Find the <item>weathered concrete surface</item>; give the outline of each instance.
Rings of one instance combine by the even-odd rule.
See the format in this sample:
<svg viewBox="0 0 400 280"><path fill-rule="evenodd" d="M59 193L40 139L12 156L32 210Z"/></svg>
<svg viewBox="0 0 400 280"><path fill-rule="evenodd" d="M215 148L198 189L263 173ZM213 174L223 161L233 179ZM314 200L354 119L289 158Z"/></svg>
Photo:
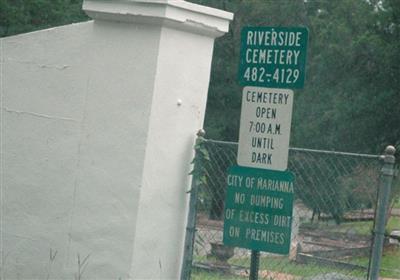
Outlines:
<svg viewBox="0 0 400 280"><path fill-rule="evenodd" d="M179 276L186 213L188 177L195 133L202 127L208 86L214 37L222 35L231 17L228 13L180 1L121 1L88 1L92 16L107 15L93 21L71 25L0 39L1 95L1 121L2 201L1 205L2 263L1 273L3 279L73 279L82 268L82 262L87 256L87 266L81 279L154 279L158 278L175 279ZM96 14L97 3L101 5L101 11ZM136 5L141 14L133 13ZM120 21L120 15L131 20ZM169 14L158 13L163 10Z"/></svg>

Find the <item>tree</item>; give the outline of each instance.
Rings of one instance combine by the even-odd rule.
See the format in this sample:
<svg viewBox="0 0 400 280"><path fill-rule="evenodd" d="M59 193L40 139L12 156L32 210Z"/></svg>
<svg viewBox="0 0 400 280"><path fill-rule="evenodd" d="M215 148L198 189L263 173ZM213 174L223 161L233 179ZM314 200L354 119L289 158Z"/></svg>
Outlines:
<svg viewBox="0 0 400 280"><path fill-rule="evenodd" d="M311 46L311 56L308 67L308 81L303 95L296 100L294 112L294 129L293 142L301 146L317 148L342 150L358 152L380 153L386 145L396 143L400 137L399 126L395 124L400 121L400 114L396 113L396 109L400 104L398 79L393 78L400 75L398 64L399 38L394 31L399 28L394 28L393 19L387 15L391 9L382 7L378 4L365 1L349 1L309 1L308 15L311 23L310 27L312 39ZM377 3L388 4L390 0Z"/></svg>
<svg viewBox="0 0 400 280"><path fill-rule="evenodd" d="M275 1L239 0L233 1L193 0L193 2L227 10L236 13L229 33L216 41L205 124L208 137L226 140L237 140L239 126L241 89L237 81L237 69L239 61L240 31L243 26L306 26L310 32L305 89L295 91L295 97L292 126L291 145L311 148L371 153L380 153L387 144L396 144L400 146L400 114L397 109L400 105L400 69L400 39L399 35L400 1L392 0L377 1L349 0L336 1L322 0Z"/></svg>
<svg viewBox="0 0 400 280"><path fill-rule="evenodd" d="M234 12L235 16L228 34L216 40L205 123L208 138L236 141L238 136L242 89L237 79L240 45L240 31L243 26L306 26L310 32L305 89L295 91L295 97L292 126L291 145L311 148L372 153L380 153L387 144L395 144L400 151L400 114L398 110L400 101L400 0L344 0L340 1L320 0L296 0L292 1L258 0L190 0L192 2ZM82 0L0 0L0 36L7 36L49 27L87 20L88 18L81 9Z"/></svg>
<svg viewBox="0 0 400 280"><path fill-rule="evenodd" d="M237 77L240 47L240 34L242 26L288 26L305 25L304 3L302 0L288 1L262 1L250 0L242 1L238 0L234 1L229 1L197 0L192 2L230 11L235 14L233 22L231 23L229 33L216 40L207 108L206 113L205 126L208 137L212 138L235 141L238 139L238 133L241 103L241 92L242 88L239 86Z"/></svg>
<svg viewBox="0 0 400 280"><path fill-rule="evenodd" d="M199 0L195 2L234 12L236 16L231 24L229 33L216 41L206 115L205 129L209 138L236 141L238 136L242 87L238 85L237 68L239 63L240 31L243 26L306 26L309 30L309 44L305 88L295 92L291 139L291 146L319 149L348 151L359 153L381 153L386 145L395 144L398 149L397 158L400 162L400 1L394 0L346 0L336 1L326 0L270 1L225 1ZM353 166L355 173L342 178L343 174L336 174L334 166L326 165L322 158L314 160L308 170L296 170L305 177L297 182L301 199L311 208L331 215L339 223L349 206L360 207L370 200L370 196L361 198L358 192L361 188L354 182L360 182L356 170L369 171L361 166ZM312 184L311 168L337 180L325 182L323 186ZM315 197L317 187L321 192Z"/></svg>
<svg viewBox="0 0 400 280"><path fill-rule="evenodd" d="M40 29L72 23L87 20L88 18L81 9L82 5L82 0L0 0L0 37L8 36Z"/></svg>

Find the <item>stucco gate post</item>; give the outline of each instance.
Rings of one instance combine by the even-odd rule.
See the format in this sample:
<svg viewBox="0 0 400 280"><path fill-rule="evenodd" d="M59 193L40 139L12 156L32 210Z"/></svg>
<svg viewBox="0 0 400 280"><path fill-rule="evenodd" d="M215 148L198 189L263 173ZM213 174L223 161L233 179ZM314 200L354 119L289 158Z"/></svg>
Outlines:
<svg viewBox="0 0 400 280"><path fill-rule="evenodd" d="M187 208L190 165L196 133L202 127L207 96L214 40L228 31L229 21L234 17L231 13L178 0L84 0L83 9L94 20L4 38L0 38L1 151L0 278L9 279L178 279L181 266Z"/></svg>
<svg viewBox="0 0 400 280"><path fill-rule="evenodd" d="M154 27L147 32L156 33L158 46L157 61L136 66L154 73L152 90L148 92L137 92L133 89L132 94L142 94L151 95L150 114L148 120L143 120L147 129L147 136L144 140L145 153L143 161L143 172L137 186L140 190L139 195L134 237L131 277L135 279L178 279L179 275L183 248L185 220L187 207L187 194L189 166L193 153L192 149L196 132L202 126L205 109L214 39L228 31L229 23L233 15L223 11L182 1L172 0L128 1L105 1L85 0L83 8L87 14L106 28L108 21L130 22L132 30L147 25ZM132 75L132 79L141 80L145 77ZM150 104L143 104L144 108ZM119 30L110 30L111 33Z"/></svg>

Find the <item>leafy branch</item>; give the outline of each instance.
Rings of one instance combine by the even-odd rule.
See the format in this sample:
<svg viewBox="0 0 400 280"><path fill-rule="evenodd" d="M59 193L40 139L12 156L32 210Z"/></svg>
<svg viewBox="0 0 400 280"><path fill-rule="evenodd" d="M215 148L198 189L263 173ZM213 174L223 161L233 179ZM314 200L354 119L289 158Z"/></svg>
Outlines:
<svg viewBox="0 0 400 280"><path fill-rule="evenodd" d="M193 163L193 168L191 172L189 174L193 176L193 186L195 187L199 187L202 185L207 185L207 181L205 163L211 160L210 159L209 153L205 145L207 141L204 137L204 132L205 131L201 130L197 133L198 138L197 136L196 142L194 147L195 153L195 155L191 163L192 165Z"/></svg>

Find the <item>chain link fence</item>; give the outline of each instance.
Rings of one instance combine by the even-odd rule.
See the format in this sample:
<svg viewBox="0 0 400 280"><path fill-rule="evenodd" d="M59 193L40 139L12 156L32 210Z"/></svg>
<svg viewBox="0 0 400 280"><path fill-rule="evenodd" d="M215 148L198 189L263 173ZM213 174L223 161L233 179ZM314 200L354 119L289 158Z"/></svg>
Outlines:
<svg viewBox="0 0 400 280"><path fill-rule="evenodd" d="M316 280L329 279L363 279L367 278L376 200L380 166L379 156L290 148L288 169L295 174L295 202L292 223L292 236L290 254L285 256L262 252L260 258L259 279L277 280L308 279ZM203 154L195 163L194 181L197 188L196 217L196 226L191 274L191 279L248 279L249 274L251 250L227 247L222 244L223 233L224 203L226 191L227 168L236 164L237 143L208 140L204 140L195 148ZM399 271L388 269L388 276L400 275Z"/></svg>

